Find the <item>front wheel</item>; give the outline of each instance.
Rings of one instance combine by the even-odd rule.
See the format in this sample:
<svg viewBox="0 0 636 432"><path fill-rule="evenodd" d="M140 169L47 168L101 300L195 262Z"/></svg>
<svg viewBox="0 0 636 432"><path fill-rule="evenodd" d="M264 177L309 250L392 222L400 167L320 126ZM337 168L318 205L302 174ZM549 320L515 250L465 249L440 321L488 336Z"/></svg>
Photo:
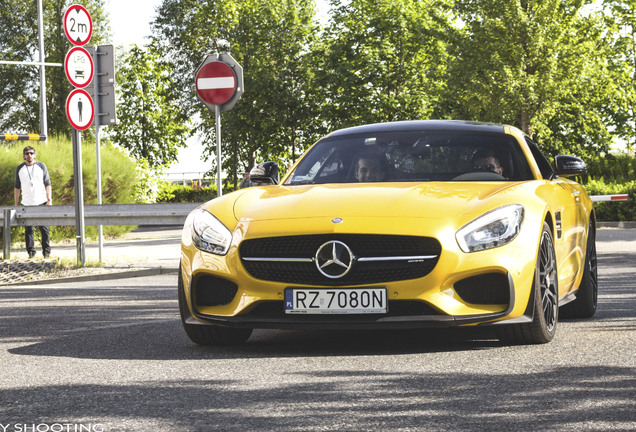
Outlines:
<svg viewBox="0 0 636 432"><path fill-rule="evenodd" d="M191 341L197 344L206 346L219 345L235 345L243 343L250 337L253 330L250 328L233 328L214 325L208 325L188 324L186 321L190 314L186 299L182 276L182 271L180 266L178 277L178 302L182 324L187 335Z"/></svg>
<svg viewBox="0 0 636 432"><path fill-rule="evenodd" d="M541 236L533 284L533 297L529 300L533 302L534 310L533 321L529 323L498 327L498 337L504 342L522 344L538 344L550 342L555 337L558 318L558 283L556 262L553 238L548 225L544 223Z"/></svg>

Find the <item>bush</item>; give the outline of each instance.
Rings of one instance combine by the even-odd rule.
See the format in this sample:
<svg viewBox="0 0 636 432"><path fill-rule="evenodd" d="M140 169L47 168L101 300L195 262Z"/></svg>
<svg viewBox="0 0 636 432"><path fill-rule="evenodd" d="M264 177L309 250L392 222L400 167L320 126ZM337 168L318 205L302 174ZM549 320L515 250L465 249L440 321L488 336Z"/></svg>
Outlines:
<svg viewBox="0 0 636 432"><path fill-rule="evenodd" d="M175 184L164 182L160 186L157 198L157 202L169 203L190 202L196 203L209 201L217 196L216 190L216 186L212 186L204 188L194 188L190 186Z"/></svg>
<svg viewBox="0 0 636 432"><path fill-rule="evenodd" d="M159 189L156 198L156 202L170 203L187 202L200 203L209 201L217 196L217 189L215 184L208 187L195 187L187 185L175 184L168 182L163 182L159 185ZM234 191L234 186L227 183L223 185L223 190L224 194Z"/></svg>
<svg viewBox="0 0 636 432"><path fill-rule="evenodd" d="M53 205L74 205L74 173L72 143L68 138L51 137L47 142L40 143L16 142L0 151L0 206L14 206L14 191L15 169L23 161L22 149L29 144L36 149L38 160L46 164L51 178L53 201ZM109 145L101 145L102 203L133 203L137 178L135 162L119 150ZM82 173L85 204L97 204L97 195L96 153L94 144L82 145ZM53 240L75 237L75 226L51 227L51 235ZM104 226L104 232L113 236L132 230L132 226ZM93 237L97 236L97 226L86 226L86 237ZM12 232L12 238L16 240L21 239L17 234Z"/></svg>
<svg viewBox="0 0 636 432"><path fill-rule="evenodd" d="M623 153L615 154L610 152L610 154L587 161L588 173L589 177L596 180L600 180L609 183L624 183L632 181L636 179L636 156Z"/></svg>

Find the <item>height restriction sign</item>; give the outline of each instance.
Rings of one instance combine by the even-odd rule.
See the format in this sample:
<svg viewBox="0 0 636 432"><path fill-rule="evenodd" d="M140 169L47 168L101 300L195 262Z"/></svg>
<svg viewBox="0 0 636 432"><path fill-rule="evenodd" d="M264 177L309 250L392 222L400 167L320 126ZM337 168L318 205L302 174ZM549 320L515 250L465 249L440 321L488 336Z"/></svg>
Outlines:
<svg viewBox="0 0 636 432"><path fill-rule="evenodd" d="M91 37L93 29L92 19L86 8L77 4L73 4L67 9L64 18L64 29L67 37L73 45L82 46L87 44Z"/></svg>

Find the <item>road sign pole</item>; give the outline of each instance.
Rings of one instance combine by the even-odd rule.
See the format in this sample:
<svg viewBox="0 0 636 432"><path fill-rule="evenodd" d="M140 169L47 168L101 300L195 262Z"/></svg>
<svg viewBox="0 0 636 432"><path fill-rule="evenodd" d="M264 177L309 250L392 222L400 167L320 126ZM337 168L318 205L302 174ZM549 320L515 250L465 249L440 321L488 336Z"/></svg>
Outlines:
<svg viewBox="0 0 636 432"><path fill-rule="evenodd" d="M215 113L216 121L215 119L216 127L216 144L217 176L217 195L218 197L222 196L222 183L221 174L222 170L221 163L221 118L220 109L219 105L215 105Z"/></svg>
<svg viewBox="0 0 636 432"><path fill-rule="evenodd" d="M98 113L94 118L95 128L96 150L96 160L97 204L102 205L101 173L101 160L100 137L99 129L100 125L100 117ZM100 95L99 86L100 62L95 60L94 71L94 76L93 80L94 86L94 95L95 93L94 102L96 107L100 107ZM103 229L102 225L98 225L98 255L100 264L102 263L103 247ZM94 52L97 57L98 53L98 46L94 46Z"/></svg>
<svg viewBox="0 0 636 432"><path fill-rule="evenodd" d="M97 204L102 205L101 175L101 157L100 140L100 136L98 118L96 118L95 132L96 136L96 160L97 182ZM102 264L103 246L103 226L98 224L98 251L99 263Z"/></svg>
<svg viewBox="0 0 636 432"><path fill-rule="evenodd" d="M67 116L73 128L72 137L74 176L76 240L78 267L84 267L86 263L85 248L85 231L82 164L81 139L81 131L86 130L91 124L95 116L95 106L90 96L83 88L88 85L94 72L94 67L92 56L82 47L90 40L93 29L92 20L89 13L83 6L75 4L68 7L64 15L63 23L66 36L71 43L76 46L67 53L64 64L66 76L74 87L80 87L72 90L67 98L65 106ZM100 250L100 263L101 261L101 248ZM85 66L89 66L88 72Z"/></svg>
<svg viewBox="0 0 636 432"><path fill-rule="evenodd" d="M81 140L81 132L73 128L72 138L74 166L74 179L75 201L76 236L77 262L78 267L85 267L86 262L85 253L85 236L83 186L82 167Z"/></svg>
<svg viewBox="0 0 636 432"><path fill-rule="evenodd" d="M37 4L38 10L38 23L39 45L40 76L40 134L46 136L47 134L47 117L46 94L46 90L45 65L43 64L45 61L43 27L43 17L42 0L38 0Z"/></svg>
<svg viewBox="0 0 636 432"><path fill-rule="evenodd" d="M221 110L230 110L243 93L243 75L242 68L232 57L229 53L214 53L208 55L195 73L195 87L198 97L211 112L214 106L216 128L217 196L222 196L222 184L221 137Z"/></svg>

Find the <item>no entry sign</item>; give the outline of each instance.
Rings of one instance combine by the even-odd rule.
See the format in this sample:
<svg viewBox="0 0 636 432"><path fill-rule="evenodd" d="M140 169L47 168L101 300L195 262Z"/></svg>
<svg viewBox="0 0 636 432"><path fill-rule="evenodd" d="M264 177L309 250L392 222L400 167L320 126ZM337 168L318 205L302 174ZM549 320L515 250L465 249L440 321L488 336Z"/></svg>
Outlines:
<svg viewBox="0 0 636 432"><path fill-rule="evenodd" d="M225 63L216 61L204 65L199 71L196 80L196 88L199 95L203 101L213 105L221 105L227 102L234 94L236 90L236 77L231 67Z"/></svg>
<svg viewBox="0 0 636 432"><path fill-rule="evenodd" d="M195 87L197 95L210 111L215 112L216 126L217 196L222 196L221 165L221 110L228 110L233 107L242 94L243 90L243 69L232 57L229 53L215 53L208 55L195 73Z"/></svg>
<svg viewBox="0 0 636 432"><path fill-rule="evenodd" d="M197 71L195 75L195 87L198 97L211 109L218 107L223 110L228 110L232 108L243 92L243 81L242 68L228 53L217 54L215 53L207 57Z"/></svg>

